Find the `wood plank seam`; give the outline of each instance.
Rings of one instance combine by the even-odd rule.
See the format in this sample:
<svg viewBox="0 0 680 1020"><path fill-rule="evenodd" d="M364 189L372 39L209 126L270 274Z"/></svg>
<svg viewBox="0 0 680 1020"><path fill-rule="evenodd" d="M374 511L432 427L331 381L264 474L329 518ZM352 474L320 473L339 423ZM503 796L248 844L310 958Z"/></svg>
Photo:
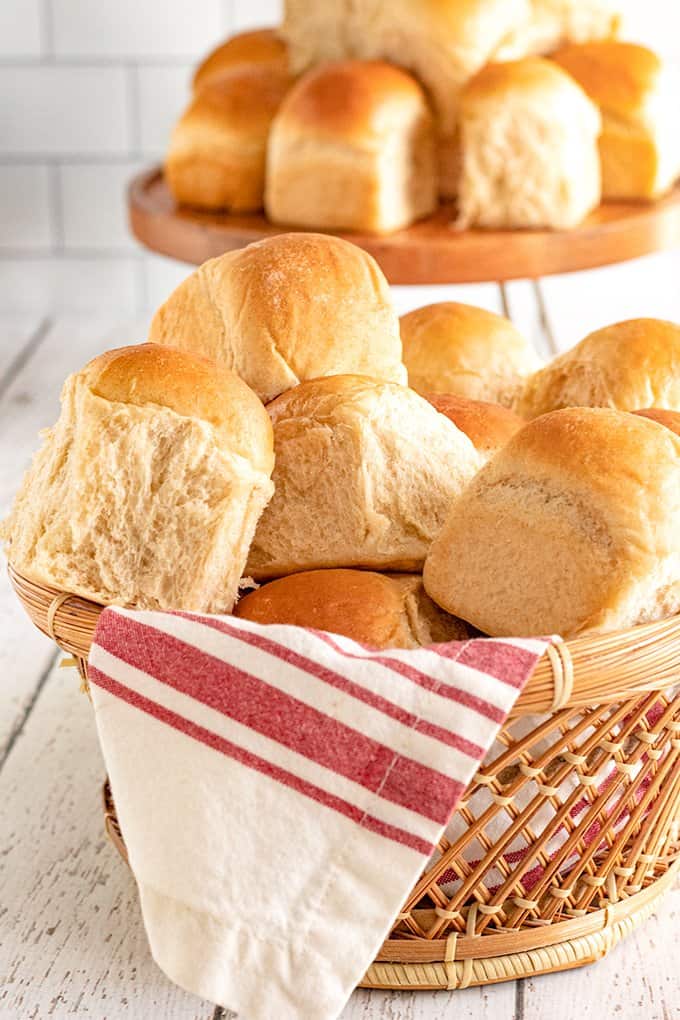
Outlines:
<svg viewBox="0 0 680 1020"><path fill-rule="evenodd" d="M0 400L2 400L10 387L35 352L45 339L52 325L52 320L47 316L41 320L38 326L11 362L0 380Z"/></svg>
<svg viewBox="0 0 680 1020"><path fill-rule="evenodd" d="M525 1013L525 995L526 983L525 979L520 979L515 982L515 1010L513 1020L523 1020Z"/></svg>
<svg viewBox="0 0 680 1020"><path fill-rule="evenodd" d="M52 656L41 674L26 706L18 721L10 733L4 749L0 755L0 772L1 772L17 741L22 734L51 672L62 653L58 650Z"/></svg>

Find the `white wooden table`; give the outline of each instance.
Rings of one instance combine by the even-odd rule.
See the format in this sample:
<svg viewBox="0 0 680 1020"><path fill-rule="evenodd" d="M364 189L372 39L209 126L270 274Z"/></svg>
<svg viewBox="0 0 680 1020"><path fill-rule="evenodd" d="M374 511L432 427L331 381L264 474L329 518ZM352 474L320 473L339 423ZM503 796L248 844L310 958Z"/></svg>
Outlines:
<svg viewBox="0 0 680 1020"><path fill-rule="evenodd" d="M98 1020L205 1020L223 1015L219 1009L174 987L153 964L146 944L132 877L104 836L99 793L104 773L87 699L80 695L73 670L59 669L56 649L32 628L10 591L2 568L0 576L0 1019L35 1020L86 1016ZM597 966L534 980L451 993L355 993L342 1020L465 1020L600 1020L604 1018L664 1020L680 1017L680 973L675 918L680 908L680 890L671 894L656 916ZM90 318L37 321L0 315L0 514L4 512L36 445L36 432L56 418L60 385L66 374L106 347L143 338L144 322L133 326ZM531 284L512 284L504 296L515 319L545 351L575 342L591 328L635 314L680 318L680 258L663 256L619 269L545 281L538 292ZM500 295L494 287L448 289L445 295L500 308ZM443 296L420 289L396 294L400 310Z"/></svg>

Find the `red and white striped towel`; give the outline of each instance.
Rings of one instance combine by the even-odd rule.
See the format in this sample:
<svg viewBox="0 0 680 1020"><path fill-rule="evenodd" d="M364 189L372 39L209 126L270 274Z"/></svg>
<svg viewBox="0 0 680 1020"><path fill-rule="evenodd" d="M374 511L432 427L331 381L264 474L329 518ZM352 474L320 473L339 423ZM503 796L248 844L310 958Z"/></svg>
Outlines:
<svg viewBox="0 0 680 1020"><path fill-rule="evenodd" d="M477 640L406 651L373 652L350 640L303 628L261 625L232 618L108 609L101 616L90 657L89 676L100 739L141 902L148 937L155 960L173 981L252 1020L333 1020L338 1014L375 955L470 780L547 643L539 640Z"/></svg>

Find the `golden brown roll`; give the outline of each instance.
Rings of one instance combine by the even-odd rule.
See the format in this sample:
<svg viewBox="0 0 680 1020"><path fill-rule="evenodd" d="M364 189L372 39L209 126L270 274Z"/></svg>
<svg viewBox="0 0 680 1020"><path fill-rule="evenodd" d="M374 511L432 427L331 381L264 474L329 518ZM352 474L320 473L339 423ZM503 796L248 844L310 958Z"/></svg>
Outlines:
<svg viewBox="0 0 680 1020"><path fill-rule="evenodd" d="M332 236L299 233L276 236L206 262L182 283L153 317L149 340L206 355L238 373L265 402L306 379L350 372L401 382L405 380L398 321L386 281L374 258L352 244Z"/></svg>
<svg viewBox="0 0 680 1020"><path fill-rule="evenodd" d="M276 466L274 475L275 495L259 525L248 560L247 573L256 579L280 576L302 570L326 567L357 567L417 572L451 502L479 468L481 460L470 440L426 401L405 387L355 375L308 381L278 398L268 408L274 427Z"/></svg>
<svg viewBox="0 0 680 1020"><path fill-rule="evenodd" d="M528 379L516 409L524 418L533 418L552 410L572 406L610 407L625 411L632 411L650 406L680 410L680 326L667 321L652 319L633 319L607 327L591 334L577 345L556 358L544 368Z"/></svg>
<svg viewBox="0 0 680 1020"><path fill-rule="evenodd" d="M522 388L526 377L540 368L540 360L528 342L508 319L480 308L455 302L439 302L415 310L403 316L400 323L404 362L408 371L409 385L422 395L433 393L449 393L468 398L510 406Z"/></svg>
<svg viewBox="0 0 680 1020"><path fill-rule="evenodd" d="M300 572L272 581L240 599L234 615L261 624L282 624L306 627L342 635L374 648L414 648L447 641L464 640L472 636L472 628L444 612L425 593L420 575L388 575L367 571L347 569L326 569Z"/></svg>
<svg viewBox="0 0 680 1020"><path fill-rule="evenodd" d="M577 225L601 202L601 177L598 141L601 124L599 111L573 78L551 61L532 56L522 60L488 65L467 84L460 97L461 176L458 196L459 210L458 226L496 228L543 228L568 229Z"/></svg>
<svg viewBox="0 0 680 1020"><path fill-rule="evenodd" d="M284 100L273 123L269 142L266 193L266 210L271 221L307 227L387 232L402 228L433 211L437 203L437 178L434 121L422 88L409 74L384 62L346 61L319 66L302 77Z"/></svg>
<svg viewBox="0 0 680 1020"><path fill-rule="evenodd" d="M601 408L571 408L546 415L527 424L482 470L452 506L445 525L432 546L425 565L424 581L427 592L440 606L493 636L568 635L622 629L668 616L680 610L680 438L641 417Z"/></svg>
<svg viewBox="0 0 680 1020"><path fill-rule="evenodd" d="M680 134L677 128L677 107L680 82L676 69L664 64L660 57L646 47L618 41L601 41L566 47L553 57L584 89L600 109L604 125L599 143L603 177L603 196L610 199L654 199L668 191L680 175Z"/></svg>
<svg viewBox="0 0 680 1020"><path fill-rule="evenodd" d="M36 581L101 602L152 608L223 612L232 609L255 525L272 493L273 444L270 420L254 393L234 374L203 359L164 347L145 344L103 353L64 383L60 419L49 432L22 484L2 533L8 541L8 558L18 572Z"/></svg>
<svg viewBox="0 0 680 1020"><path fill-rule="evenodd" d="M484 461L495 455L526 422L508 408L499 404L472 400L451 394L430 394L425 397L439 412L445 415L469 438Z"/></svg>
<svg viewBox="0 0 680 1020"><path fill-rule="evenodd" d="M279 67L262 64L237 67L201 87L174 129L165 163L165 177L172 195L179 204L207 210L228 209L236 212L260 209L263 205L267 142L273 118L290 85L288 74Z"/></svg>
<svg viewBox="0 0 680 1020"><path fill-rule="evenodd" d="M237 67L263 65L287 72L288 68L287 46L274 28L264 28L240 33L231 37L211 52L200 64L196 70L193 80L193 91L197 92L211 82Z"/></svg>
<svg viewBox="0 0 680 1020"><path fill-rule="evenodd" d="M680 436L680 412L676 411L672 411L656 408L647 408L633 412L636 414L656 422L670 429L677 435Z"/></svg>

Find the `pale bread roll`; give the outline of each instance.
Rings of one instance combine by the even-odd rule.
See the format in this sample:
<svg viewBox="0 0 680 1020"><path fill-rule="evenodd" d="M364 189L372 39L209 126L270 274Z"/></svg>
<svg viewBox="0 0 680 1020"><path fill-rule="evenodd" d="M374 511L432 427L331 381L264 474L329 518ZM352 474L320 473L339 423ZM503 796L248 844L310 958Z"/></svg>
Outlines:
<svg viewBox="0 0 680 1020"><path fill-rule="evenodd" d="M680 175L680 133L678 129L678 97L680 93L680 76L675 67L665 64L659 56L646 47L618 41L601 41L563 48L552 58L574 77L598 106L603 117L603 130L599 140L603 183L603 196L608 199L656 199L669 190Z"/></svg>
<svg viewBox="0 0 680 1020"><path fill-rule="evenodd" d="M445 525L433 545L424 566L425 589L440 606L493 636L604 633L656 620L680 611L680 438L646 419L608 409L574 408L550 413L526 425L480 473L452 505Z"/></svg>
<svg viewBox="0 0 680 1020"><path fill-rule="evenodd" d="M441 610L424 591L420 574L390 575L351 569L326 569L300 572L272 581L240 599L235 611L236 616L262 624L282 624L306 627L341 635L377 649L396 648L415 648L437 643L469 639L473 633L469 626Z"/></svg>
<svg viewBox="0 0 680 1020"><path fill-rule="evenodd" d="M227 612L233 605L256 522L272 493L273 444L270 420L258 399L237 376L202 359L164 347L148 345L124 348L101 355L64 383L60 419L48 432L23 482L2 533L8 542L8 558L17 572L38 582L100 602L148 608Z"/></svg>
<svg viewBox="0 0 680 1020"><path fill-rule="evenodd" d="M596 40L605 40L616 36L621 28L624 4L621 0L531 0L531 12L528 21L522 25L516 36L509 39L506 51L513 57L519 48L526 54L549 54L565 43L581 43Z"/></svg>
<svg viewBox="0 0 680 1020"><path fill-rule="evenodd" d="M433 393L443 393L510 406L521 391L526 378L540 367L541 362L532 347L510 320L480 308L455 302L439 302L415 310L403 316L400 321L404 363L408 372L409 385L422 395Z"/></svg>
<svg viewBox="0 0 680 1020"><path fill-rule="evenodd" d="M260 65L277 68L284 72L288 70L288 61L287 46L276 30L271 27L242 32L233 36L217 47L198 65L193 78L193 91L198 92L206 85L237 67Z"/></svg>
<svg viewBox="0 0 680 1020"><path fill-rule="evenodd" d="M399 382L405 381L398 321L386 280L374 259L356 246L335 237L302 233L276 236L206 262L183 282L154 316L148 340L203 354L235 371L266 403L305 379L352 372Z"/></svg>
<svg viewBox="0 0 680 1020"><path fill-rule="evenodd" d="M334 230L350 230L382 233L400 229L431 213L437 205L437 178L434 121L421 85L402 70L384 62L346 61L319 66L302 77L284 100L274 120L269 140L265 205L269 217L273 222Z"/></svg>
<svg viewBox="0 0 680 1020"><path fill-rule="evenodd" d="M601 175L598 143L601 121L598 109L574 79L554 63L535 56L516 61L488 65L471 80L460 95L461 176L458 197L459 212L458 227L568 229L577 226L601 201Z"/></svg>
<svg viewBox="0 0 680 1020"><path fill-rule="evenodd" d="M274 427L276 464L274 475L275 494L260 523L248 558L247 573L256 579L280 576L301 570L325 567L357 567L417 572L451 502L479 468L481 460L470 440L426 401L405 387L355 375L307 381L275 400L268 408Z"/></svg>
<svg viewBox="0 0 680 1020"><path fill-rule="evenodd" d="M680 326L667 321L652 319L633 319L606 327L591 334L573 348L563 353L527 380L523 393L517 404L517 413L526 418L533 418L552 410L572 406L610 407L630 411L653 406L680 411Z"/></svg>
<svg viewBox="0 0 680 1020"><path fill-rule="evenodd" d="M164 168L166 183L178 204L208 210L228 209L235 212L257 210L263 207L267 143L272 120L291 83L287 72L278 67L263 64L237 67L202 86L173 130Z"/></svg>
<svg viewBox="0 0 680 1020"><path fill-rule="evenodd" d="M426 398L438 411L446 416L469 438L484 461L488 460L504 447L513 435L524 425L525 421L508 408L499 404L472 400L452 394L425 394Z"/></svg>
<svg viewBox="0 0 680 1020"><path fill-rule="evenodd" d="M676 435L680 436L680 412L676 411L672 411L656 408L648 408L632 412L638 415L649 419L672 430Z"/></svg>

